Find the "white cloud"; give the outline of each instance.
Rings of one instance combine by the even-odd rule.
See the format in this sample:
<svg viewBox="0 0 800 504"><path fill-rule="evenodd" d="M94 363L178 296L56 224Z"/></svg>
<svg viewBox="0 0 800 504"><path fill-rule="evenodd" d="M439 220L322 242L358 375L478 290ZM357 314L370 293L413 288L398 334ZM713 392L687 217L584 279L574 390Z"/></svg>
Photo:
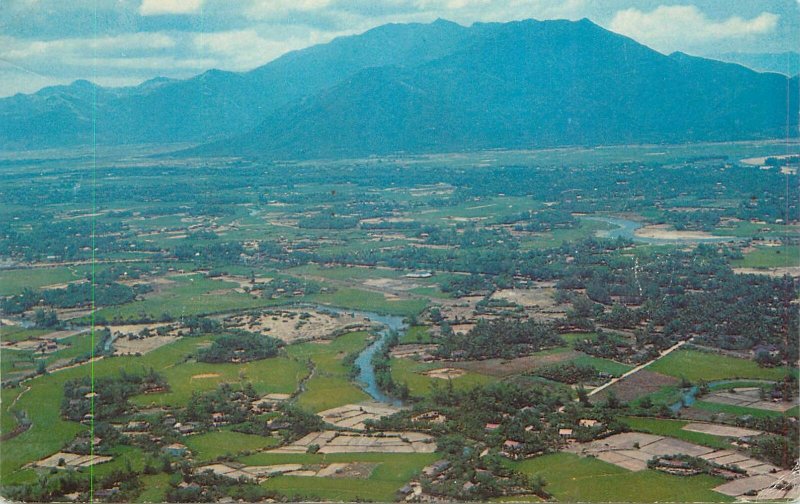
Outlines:
<svg viewBox="0 0 800 504"><path fill-rule="evenodd" d="M173 48L176 44L174 39L166 34L156 33L132 33L123 35L92 38L82 38L59 39L48 41L31 41L0 36L0 57L9 61L17 61L21 63L31 58L44 57L63 57L69 55L79 56L85 58L90 58L98 54L105 54L122 51L130 52L140 50L161 50Z"/></svg>
<svg viewBox="0 0 800 504"><path fill-rule="evenodd" d="M291 12L310 12L323 9L331 5L332 0L252 0L244 12L247 17L251 19L264 20L284 17Z"/></svg>
<svg viewBox="0 0 800 504"><path fill-rule="evenodd" d="M778 15L766 11L751 19L735 16L722 20L714 20L709 18L695 6L683 5L666 6L662 5L649 13L633 8L616 12L608 26L613 31L626 35L660 50L668 51L694 44L766 34L775 30L779 19Z"/></svg>
<svg viewBox="0 0 800 504"><path fill-rule="evenodd" d="M192 14L197 12L202 8L203 0L143 0L139 9L139 13L144 16L171 14Z"/></svg>
<svg viewBox="0 0 800 504"><path fill-rule="evenodd" d="M217 60L217 68L229 70L248 70L261 65L289 51L328 41L340 35L348 34L351 32L330 32L308 31L301 35L296 35L274 39L263 38L257 31L251 29L209 33L198 33L193 36L193 45L198 56Z"/></svg>

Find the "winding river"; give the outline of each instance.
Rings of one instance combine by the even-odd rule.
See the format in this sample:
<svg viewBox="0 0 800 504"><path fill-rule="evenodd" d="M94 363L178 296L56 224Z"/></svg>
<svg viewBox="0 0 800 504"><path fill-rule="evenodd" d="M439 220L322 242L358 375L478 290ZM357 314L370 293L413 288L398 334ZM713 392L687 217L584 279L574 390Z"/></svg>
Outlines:
<svg viewBox="0 0 800 504"><path fill-rule="evenodd" d="M382 326L378 333L378 337L359 354L355 361L360 370L358 380L363 390L376 401L396 406L402 405L401 401L388 395L380 390L376 382L375 371L372 361L373 357L392 332L404 333L407 327L403 317L356 310L338 308L322 305L317 305L313 307L318 310L342 315L351 314L367 318L371 321Z"/></svg>

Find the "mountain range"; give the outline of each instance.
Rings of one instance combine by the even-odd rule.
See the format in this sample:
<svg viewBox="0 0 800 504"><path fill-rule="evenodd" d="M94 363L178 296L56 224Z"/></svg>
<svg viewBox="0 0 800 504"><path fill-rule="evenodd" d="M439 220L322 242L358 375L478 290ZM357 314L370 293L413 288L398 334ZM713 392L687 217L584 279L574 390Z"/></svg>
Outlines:
<svg viewBox="0 0 800 504"><path fill-rule="evenodd" d="M96 141L102 145L189 142L199 145L187 152L193 155L238 155L271 158L349 157L376 154L456 151L492 148L531 148L548 146L733 140L798 136L798 78L774 73L760 73L738 65L675 53L667 56L587 21L522 21L506 23L479 23L466 27L440 19L430 24L392 24L288 54L252 71L240 73L212 70L187 80L156 79L129 88L104 88L85 81L43 89L36 93L0 99L0 150L11 150L74 146Z"/></svg>
<svg viewBox="0 0 800 504"><path fill-rule="evenodd" d="M800 73L800 53L793 51L776 53L752 53L732 52L716 54L711 55L712 59L739 64L760 72L768 72L781 73L788 76L793 76Z"/></svg>

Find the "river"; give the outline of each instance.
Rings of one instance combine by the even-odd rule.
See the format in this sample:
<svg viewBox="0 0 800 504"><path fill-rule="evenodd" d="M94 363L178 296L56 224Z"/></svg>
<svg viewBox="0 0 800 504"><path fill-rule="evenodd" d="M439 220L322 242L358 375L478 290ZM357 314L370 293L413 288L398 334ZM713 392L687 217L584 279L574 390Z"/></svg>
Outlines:
<svg viewBox="0 0 800 504"><path fill-rule="evenodd" d="M356 358L355 363L359 369L358 381L364 391L376 401L396 406L402 406L401 401L386 394L379 388L376 382L375 371L372 361L373 357L392 332L403 334L408 327L402 316L382 315L378 313L338 308L322 305L316 305L312 307L320 311L340 314L351 314L367 318L371 321L382 326L382 329L378 331L378 338L367 346Z"/></svg>
<svg viewBox="0 0 800 504"><path fill-rule="evenodd" d="M615 227L609 230L601 230L596 232L596 237L611 239L616 239L620 237L637 242L656 245L677 244L700 243L718 243L739 240L739 238L728 236L716 236L672 239L668 239L644 237L636 235L635 231L645 226L640 222L634 221L627 219L615 217L607 217L594 216L590 217L584 217L584 219L608 223Z"/></svg>

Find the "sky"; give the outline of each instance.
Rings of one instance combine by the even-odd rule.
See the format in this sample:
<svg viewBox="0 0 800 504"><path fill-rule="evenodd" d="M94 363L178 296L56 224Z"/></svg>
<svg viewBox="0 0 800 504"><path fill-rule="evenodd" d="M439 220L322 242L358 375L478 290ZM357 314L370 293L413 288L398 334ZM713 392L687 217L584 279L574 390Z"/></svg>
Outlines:
<svg viewBox="0 0 800 504"><path fill-rule="evenodd" d="M429 22L441 17L467 26L473 23L527 19L580 19L585 17L608 29L633 38L663 53L679 51L701 56L732 52L781 52L800 48L800 0L601 0L0 0L0 96L33 92L45 86L86 79L108 86L134 85L155 77L186 78L212 68L237 71L253 69L287 52L367 30L386 23Z"/></svg>

